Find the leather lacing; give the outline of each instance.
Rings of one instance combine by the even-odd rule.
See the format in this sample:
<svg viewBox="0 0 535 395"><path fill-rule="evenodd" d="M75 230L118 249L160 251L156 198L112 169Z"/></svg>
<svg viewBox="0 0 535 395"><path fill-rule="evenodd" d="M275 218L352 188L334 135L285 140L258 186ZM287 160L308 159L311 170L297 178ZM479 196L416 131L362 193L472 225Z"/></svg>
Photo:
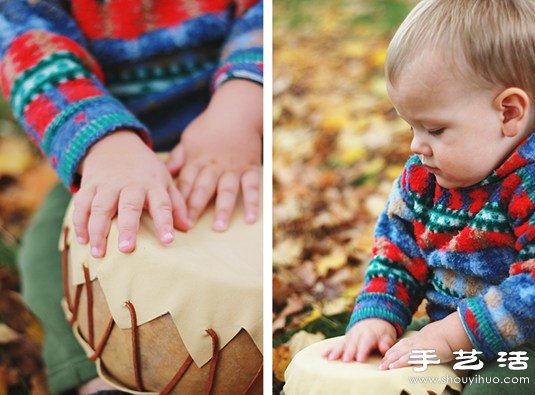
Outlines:
<svg viewBox="0 0 535 395"><path fill-rule="evenodd" d="M87 313L88 329L88 343L94 353L88 358L93 361L99 358L105 347L115 325L113 318L111 316L104 333L95 348L94 337L93 298L92 285L89 270L87 266L83 264L84 279L84 284L80 284L76 286L74 305L71 301L68 278L68 258L69 246L67 242L69 229L65 227L63 232L64 244L62 255L63 288L67 307L71 315L68 321L71 324L75 322L78 314L81 294L83 285L85 284L86 288ZM131 301L125 301L125 307L129 310L131 321L132 357L136 387L137 391L144 391L143 381L142 381L138 331L136 310ZM204 395L211 395L214 382L217 363L219 359L219 340L216 332L211 329L205 330L212 340L212 356L210 363L208 379L205 385ZM185 374L193 361L192 357L188 354L186 359L179 368L176 373L160 393L162 395L166 395L171 392ZM250 393L258 379L262 376L263 363L243 394L246 395Z"/></svg>

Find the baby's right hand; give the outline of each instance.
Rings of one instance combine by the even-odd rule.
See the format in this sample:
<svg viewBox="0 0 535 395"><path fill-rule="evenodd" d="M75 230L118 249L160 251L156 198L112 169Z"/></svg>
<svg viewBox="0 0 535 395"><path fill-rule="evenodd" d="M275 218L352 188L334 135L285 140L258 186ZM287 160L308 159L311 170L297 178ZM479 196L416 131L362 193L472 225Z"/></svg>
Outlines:
<svg viewBox="0 0 535 395"><path fill-rule="evenodd" d="M121 130L105 137L91 147L78 169L82 177L80 190L75 194L74 201L73 226L79 243L86 244L89 240L91 247L91 255L97 258L104 257L106 250L106 242L112 219L118 212L119 242L119 251L127 253L132 252L136 244L136 238L143 209L147 208L154 222L159 239L164 243L171 243L174 238L174 228L185 231L190 227L184 199L176 187L169 172L164 164L146 144L133 131Z"/></svg>
<svg viewBox="0 0 535 395"><path fill-rule="evenodd" d="M385 320L374 318L369 318L358 322L346 333L344 340L324 352L322 356L330 360L336 360L340 359L344 362L358 361L359 362L365 362L372 350L378 349L383 356L389 348L394 344L397 338L397 334L394 326Z"/></svg>

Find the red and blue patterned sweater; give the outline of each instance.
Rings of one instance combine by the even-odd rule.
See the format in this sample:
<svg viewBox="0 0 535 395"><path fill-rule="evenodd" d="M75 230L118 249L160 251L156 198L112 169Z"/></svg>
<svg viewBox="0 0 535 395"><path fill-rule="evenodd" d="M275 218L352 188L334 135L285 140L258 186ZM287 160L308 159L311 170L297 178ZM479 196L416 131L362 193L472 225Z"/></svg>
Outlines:
<svg viewBox="0 0 535 395"><path fill-rule="evenodd" d="M486 359L494 358L499 351L507 351L535 339L535 135L531 135L488 177L472 187L453 189L439 187L434 175L426 170L416 156L410 158L395 185L386 207L377 224L372 259L366 273L364 288L357 298L348 329L358 321L367 318L381 318L393 324L399 335L403 332L423 298L427 299L426 309L431 321L440 320L457 310L465 329L475 348L483 352Z"/></svg>
<svg viewBox="0 0 535 395"><path fill-rule="evenodd" d="M79 180L75 170L91 145L106 135L120 128L136 130L154 149L169 148L178 141L180 131L206 107L212 92L229 79L240 78L262 83L263 72L262 53L263 2L257 0L0 0L0 81L2 93L10 102L13 113L30 137L47 157L64 184L75 191Z"/></svg>

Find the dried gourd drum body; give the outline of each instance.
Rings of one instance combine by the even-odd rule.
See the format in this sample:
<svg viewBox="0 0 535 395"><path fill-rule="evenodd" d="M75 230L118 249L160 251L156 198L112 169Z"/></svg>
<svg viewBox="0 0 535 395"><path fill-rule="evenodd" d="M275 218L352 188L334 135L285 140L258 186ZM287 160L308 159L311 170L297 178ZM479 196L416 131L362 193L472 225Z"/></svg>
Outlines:
<svg viewBox="0 0 535 395"><path fill-rule="evenodd" d="M243 209L236 212L227 231L219 234L211 230L212 212L207 212L192 230L186 233L176 232L174 242L166 247L157 239L151 218L146 214L142 215L136 250L130 254L120 253L117 246L118 234L117 221L113 221L108 240L106 257L97 260L89 254L89 245L78 245L72 226L72 201L64 221L64 228L61 243L65 298L62 305L76 336L86 351L89 358L95 361L100 376L119 389L132 393L229 394L262 394L262 246L261 221L249 226L243 220Z"/></svg>

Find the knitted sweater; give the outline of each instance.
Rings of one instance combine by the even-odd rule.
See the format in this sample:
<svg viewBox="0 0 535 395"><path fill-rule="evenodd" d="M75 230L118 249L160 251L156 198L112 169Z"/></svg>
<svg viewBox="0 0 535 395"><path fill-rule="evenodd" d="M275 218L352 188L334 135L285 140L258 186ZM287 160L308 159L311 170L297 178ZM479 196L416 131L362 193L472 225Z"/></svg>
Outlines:
<svg viewBox="0 0 535 395"><path fill-rule="evenodd" d="M176 142L180 131L205 108L212 92L229 79L240 78L262 83L262 41L263 1L256 0L0 0L0 81L2 93L10 102L13 113L30 137L46 156L64 184L75 191L79 182L76 172L79 163L92 144L117 129L136 130L149 145L155 140Z"/></svg>
<svg viewBox="0 0 535 395"><path fill-rule="evenodd" d="M393 324L399 335L403 332L423 298L427 299L427 312L432 322L440 320L457 310L465 330L474 346L487 358L494 358L499 351L507 351L535 338L535 134L528 138L494 171L480 183L467 188L445 189L438 185L434 175L426 170L416 155L410 158L395 185L386 207L377 224L372 259L366 274L363 290L356 300L348 330L358 321L367 318L381 318Z"/></svg>

